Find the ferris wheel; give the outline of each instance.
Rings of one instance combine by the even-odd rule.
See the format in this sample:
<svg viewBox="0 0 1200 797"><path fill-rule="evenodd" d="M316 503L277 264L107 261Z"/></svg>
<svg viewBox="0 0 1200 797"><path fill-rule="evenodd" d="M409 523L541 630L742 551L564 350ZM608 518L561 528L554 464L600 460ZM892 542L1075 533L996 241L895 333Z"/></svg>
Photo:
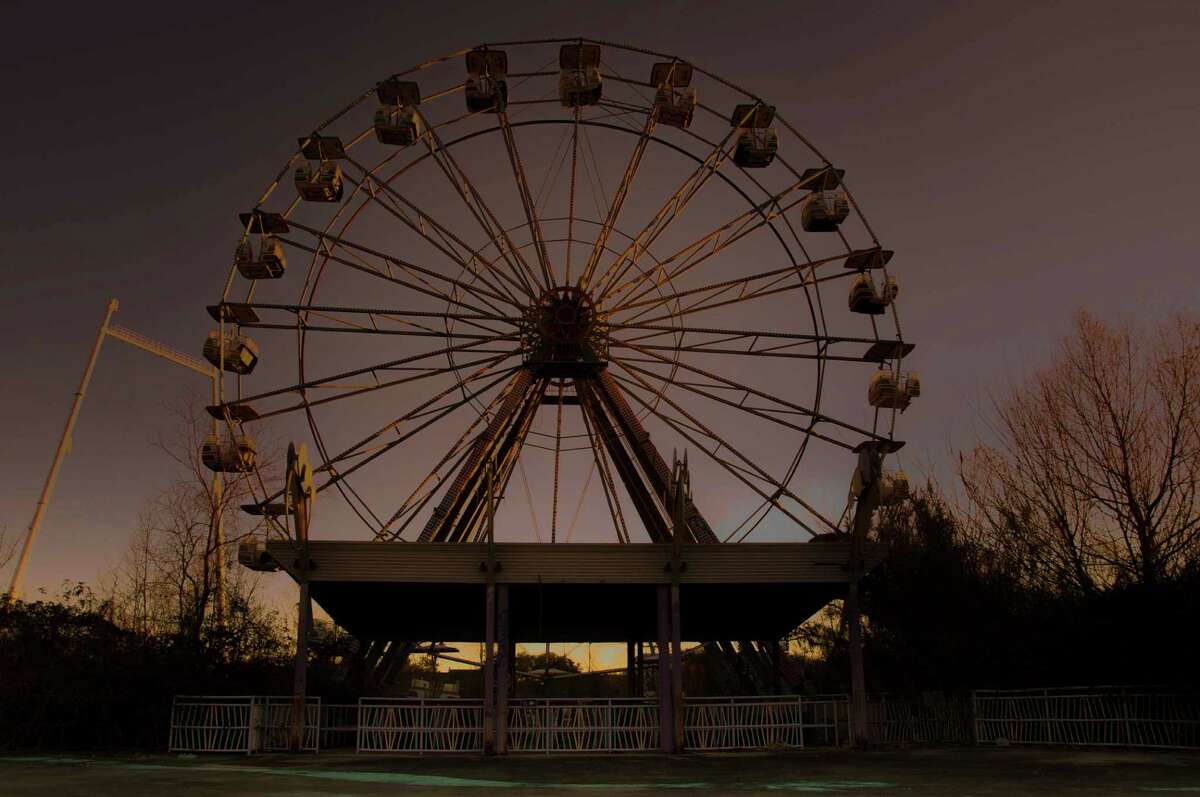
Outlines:
<svg viewBox="0 0 1200 797"><path fill-rule="evenodd" d="M693 489L684 499L685 532L694 542L739 542L754 533L826 535L844 530L836 497L810 493L832 469L843 474L854 450L866 443L894 452L896 418L921 391L918 376L901 368L913 346L902 335L890 259L849 189L845 175L766 100L680 57L608 42L578 38L496 43L458 51L385 78L297 137L297 148L240 222L240 232L204 354L225 372L220 401L209 409L224 428L204 443L203 459L211 469L249 474L256 500L244 508L286 531L288 504L256 462L255 427L268 419L303 419L315 447L315 490L336 493L376 539L439 542L478 541L493 514L545 541L671 539L675 503L681 455ZM891 493L903 492L902 476L892 477Z"/></svg>

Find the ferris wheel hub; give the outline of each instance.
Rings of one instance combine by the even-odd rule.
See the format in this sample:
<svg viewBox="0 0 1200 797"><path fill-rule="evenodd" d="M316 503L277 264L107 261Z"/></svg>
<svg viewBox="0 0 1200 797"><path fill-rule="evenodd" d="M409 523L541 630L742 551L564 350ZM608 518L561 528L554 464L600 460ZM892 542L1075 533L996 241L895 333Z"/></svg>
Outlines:
<svg viewBox="0 0 1200 797"><path fill-rule="evenodd" d="M527 309L522 327L522 341L526 364L543 376L558 377L573 377L595 372L606 367L608 356L608 330L604 315L596 306L589 292L577 286L557 286L546 291Z"/></svg>

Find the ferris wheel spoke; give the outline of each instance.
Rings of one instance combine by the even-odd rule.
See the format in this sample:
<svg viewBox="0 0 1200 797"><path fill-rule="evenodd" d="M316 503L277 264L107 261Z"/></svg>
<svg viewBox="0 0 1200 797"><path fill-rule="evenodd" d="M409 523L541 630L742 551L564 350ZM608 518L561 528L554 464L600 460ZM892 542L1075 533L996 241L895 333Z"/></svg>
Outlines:
<svg viewBox="0 0 1200 797"><path fill-rule="evenodd" d="M475 259L472 255L472 247L432 216L400 193L386 181L382 180L352 159L347 158L349 162L362 172L363 176L360 182L347 178L358 185L369 184L366 189L372 200L406 227L426 241L462 269L488 285L491 290L506 294L506 301L519 307L520 303L513 294L501 286L489 280L487 274L472 267ZM497 271L497 275L516 286L524 293L524 288L505 273ZM437 239L426 229L426 224L438 235ZM382 197L403 206L394 207ZM409 217L408 213L415 213L416 221Z"/></svg>
<svg viewBox="0 0 1200 797"><path fill-rule="evenodd" d="M683 290L673 291L654 298L645 298L644 292L636 299L631 299L617 305L610 310L613 314L642 307L655 307L688 296L737 287L746 289L759 282L795 276L799 278L803 284L816 284L816 282L858 273L847 268L844 274L840 273L822 278L802 275L802 271L812 271L819 267L843 261L855 255L869 254L872 250L864 252L845 253L813 260L800 264L792 264ZM665 259L659 264L665 266L670 259Z"/></svg>
<svg viewBox="0 0 1200 797"><path fill-rule="evenodd" d="M336 467L338 463L362 454L361 448L377 438L373 435L346 449L335 457L326 457L321 444L324 461L314 468L314 474L331 473L330 477L315 489L319 492L336 485L341 490L343 480L349 475L417 434L499 384L519 367L514 367L501 372L481 387L446 406L436 409L434 414L425 422L392 440L375 448L356 461L351 467L339 471ZM428 409L430 405L457 389L457 384L432 399L419 405L391 423L380 432L383 433L406 420L429 415ZM282 488L264 498L259 506L265 506L283 496L284 492Z"/></svg>
<svg viewBox="0 0 1200 797"><path fill-rule="evenodd" d="M825 176L824 170L816 175L803 176L788 187L755 206L741 213L662 260L656 269L639 274L615 289L614 296L629 292L648 282L653 283L615 305L615 310L643 298L662 284L668 284L688 271L713 257L754 232L767 226L804 201L804 196L794 196L809 189ZM680 261L674 269L668 270L667 265ZM848 252L839 257L843 259L853 254Z"/></svg>
<svg viewBox="0 0 1200 797"><path fill-rule="evenodd" d="M796 352L767 349L759 350L748 350L700 345L680 345L678 346L643 344L636 348L640 351L659 351L701 354L714 354L750 357L777 358L828 361L864 362L862 357L841 356L818 353ZM634 348L632 344L613 342L609 345L616 348ZM799 344L786 344L792 346Z"/></svg>
<svg viewBox="0 0 1200 797"><path fill-rule="evenodd" d="M564 385L560 379L557 386L556 425L554 455L553 490L551 522L551 541L556 543L560 473L560 458L562 442L562 429Z"/></svg>
<svg viewBox="0 0 1200 797"><path fill-rule="evenodd" d="M597 464L594 458L589 466L588 473L584 481L582 489L580 491L578 500L565 536L565 542L570 542L572 538L580 516L582 508L589 491L592 481L597 469Z"/></svg>
<svg viewBox="0 0 1200 797"><path fill-rule="evenodd" d="M490 332L486 334L442 331L434 329L389 329L365 326L347 323L337 326L322 325L304 322L300 325L306 333L359 334L386 336L437 338L445 340L463 340L492 341L504 333ZM285 330L296 330L296 324L287 324L258 322L241 324L242 328Z"/></svg>
<svg viewBox="0 0 1200 797"><path fill-rule="evenodd" d="M417 285L390 274L391 265L405 272L420 274L445 283L454 289L463 291L486 305L493 314L506 315L492 300L520 308L520 304L504 295L488 290L481 286L441 274L434 270L405 261L372 248L352 241L343 236L325 232L293 222L288 223L318 238L318 247L312 247L295 240L280 238L284 243L334 261L353 269L399 285L415 292L433 297L484 315L490 312L458 299L451 291ZM352 249L377 257L389 266L388 271L367 267L360 263L338 256L330 251L329 243L348 249Z"/></svg>
<svg viewBox="0 0 1200 797"><path fill-rule="evenodd" d="M664 202L656 213L620 255L597 279L597 302L601 302L624 275L636 267L640 253L646 251L670 225L728 158L726 146L734 134L732 130L722 138L676 191ZM591 283L592 274L585 274L586 279L581 279L581 286L587 288Z"/></svg>
<svg viewBox="0 0 1200 797"><path fill-rule="evenodd" d="M503 108L498 108L496 114L505 144L506 149L528 225L530 234L534 240L535 250L544 280L544 287L547 291L555 285L555 280L550 266L536 209L507 113Z"/></svg>
<svg viewBox="0 0 1200 797"><path fill-rule="evenodd" d="M609 237L617 221L626 198L635 178L647 146L655 126L655 116L651 107L646 113L645 123L626 167L620 183L616 190L584 270L581 285L585 285L594 273L600 259L606 250Z"/></svg>
<svg viewBox="0 0 1200 797"><path fill-rule="evenodd" d="M412 437L502 382L521 366L514 366L491 375L490 368L481 368L458 383L445 389L434 396L420 403L404 414L346 449L334 457L326 459L315 471L332 473L330 478L317 488L318 492L331 486ZM363 454L363 448L394 429L398 436L357 459L349 468L339 469L338 464ZM477 389L443 406L434 406L464 385L483 379L489 375L493 377ZM427 418L423 422L402 434L399 429L404 423L419 418Z"/></svg>
<svg viewBox="0 0 1200 797"><path fill-rule="evenodd" d="M376 319L383 319L392 322L415 325L419 323L408 319L420 319L462 321L488 321L518 324L523 316L485 313L481 314L415 310L398 308L360 307L337 305L296 304L254 302L223 302L216 307L228 308L232 311L275 311L294 316L301 314L312 314L320 316L355 315L367 316L374 324ZM256 322L241 322L242 327ZM495 330L496 335L505 334Z"/></svg>
<svg viewBox="0 0 1200 797"><path fill-rule="evenodd" d="M348 259L336 254L330 242L345 250L350 246L365 250L362 246L349 243L346 239L327 235L328 243L321 240L315 248L293 239L279 238L287 245L399 286L415 293L426 295L481 314L492 313L503 315L503 310L487 298L491 293L477 290L470 292L485 308L459 300L453 293L432 286L418 276L414 277L424 284L416 284L400 278L391 273L390 265L395 265L404 272L423 271L420 267L398 261L380 253L376 253L389 267L387 271L363 263L360 258ZM444 278L453 286L467 288L466 284L449 278ZM499 301L511 303L503 297L496 297Z"/></svg>
<svg viewBox="0 0 1200 797"><path fill-rule="evenodd" d="M499 253L520 283L521 290L531 299L538 293L532 285L536 278L531 268L512 241L507 231L487 204L464 170L434 130L430 129L426 142L431 155L488 238L496 247Z"/></svg>
<svg viewBox="0 0 1200 797"><path fill-rule="evenodd" d="M393 370L427 358L446 355L464 351L473 351L480 354L479 346L518 340L519 334L500 335L486 341L471 341L461 344L436 349L365 367L342 372L331 376L308 380L288 386L243 397L220 405L222 409L229 408L280 395L301 392L308 389L331 385L351 377L369 374L377 377L378 372ZM519 349L515 348L509 351L488 353L502 353L511 356L519 353Z"/></svg>
<svg viewBox="0 0 1200 797"><path fill-rule="evenodd" d="M635 388L628 392L650 412L695 446L709 458L815 537L816 532L807 524L781 503L778 498L785 496L793 500L831 528L836 529L836 525L831 522L719 435L700 422L667 397L661 396L665 402L691 422L694 431L717 444L715 449L711 449L689 431L683 422L673 418L639 395ZM661 395L646 383L638 379L639 384L623 378L616 377L632 388L640 387L654 396ZM718 455L722 447L748 466L748 470ZM767 492L752 480L753 477L776 489L771 493Z"/></svg>
<svg viewBox="0 0 1200 797"><path fill-rule="evenodd" d="M659 325L648 323L609 323L609 330L623 330L646 331L646 338L674 334L721 335L730 339L743 338L775 339L818 344L852 343L873 344L877 342L877 338L837 336L803 333L781 332L774 330L754 330L713 327L694 327ZM641 337L630 339L630 342L637 342Z"/></svg>
<svg viewBox="0 0 1200 797"><path fill-rule="evenodd" d="M573 124L571 130L571 166L569 188L568 215L568 225L566 249L564 285L571 284L572 251L574 247L574 237L576 186L581 108L576 106L573 113Z"/></svg>
<svg viewBox="0 0 1200 797"><path fill-rule="evenodd" d="M660 393L671 387L680 388L726 406L749 414L797 432L841 445L838 441L828 439L813 431L812 422L806 425L798 424L779 416L785 414L812 417L795 410L780 411L776 409L752 406L742 401L734 401L709 390L722 390L721 385L699 384L672 379L647 369L641 368L626 361L614 361L620 367L632 376L636 372L652 378L664 384L656 393ZM725 391L735 390L739 394L744 396L744 391L724 386Z"/></svg>
<svg viewBox="0 0 1200 797"><path fill-rule="evenodd" d="M684 362L670 359L636 344L629 344L629 347L652 358L702 376L709 379L759 397L807 416L817 421L840 427L872 439L883 440L887 439L872 431L858 427L770 394ZM852 445L838 440L820 435L814 431L809 433L847 449L853 449Z"/></svg>
<svg viewBox="0 0 1200 797"><path fill-rule="evenodd" d="M518 468L521 453L547 385L546 378L535 377L528 368L518 371L505 401L472 451L472 456L465 461L462 469L433 512L418 540L425 542L466 542L479 541L490 526L490 513L486 507L497 505L506 494L509 481Z"/></svg>
<svg viewBox="0 0 1200 797"><path fill-rule="evenodd" d="M615 532L619 542L627 543L631 541L619 499L615 482L608 463L603 444L600 440L593 418L591 405L581 399L580 406L589 444L593 454L594 464L600 472L602 488L610 514Z"/></svg>
<svg viewBox="0 0 1200 797"><path fill-rule="evenodd" d="M507 391L501 389L479 413L446 454L436 463L431 471L423 478L379 532L376 537L390 535L390 539L399 539L409 525L436 493L447 477L442 475L442 469L453 459L458 458L448 469L447 474L457 473L475 442L472 435L485 421L489 421L502 400L507 396ZM403 519L404 523L393 532L389 530L389 526Z"/></svg>
<svg viewBox="0 0 1200 797"><path fill-rule="evenodd" d="M436 495L444 483L444 477L439 473L432 474L436 480L432 485L427 485L422 493L420 487L407 498L405 503L376 534L376 539L396 541L403 539L403 535L415 519L419 517L428 504ZM449 472L454 474L463 464L472 451L468 445L451 452L458 457L451 466ZM393 531L388 529L394 523L401 524Z"/></svg>
<svg viewBox="0 0 1200 797"><path fill-rule="evenodd" d="M652 323L675 319L737 304L746 304L754 300L811 287L823 283L853 277L856 272L842 272L819 277L807 277L793 281L795 269L787 269L793 273L778 276L760 286L748 290L748 284L740 279L702 287L686 293L691 295L708 293L689 305L677 307L657 316L643 317L652 310L661 309L662 301L645 305L640 311L626 318L626 322L637 321ZM736 288L740 289L732 298L719 299Z"/></svg>
<svg viewBox="0 0 1200 797"><path fill-rule="evenodd" d="M514 352L484 358L476 359L437 368L423 369L418 374L359 386L337 386L342 392L316 399L309 399L277 409L261 413L253 420L264 420L271 417L296 411L309 409L350 398L376 392L400 385L408 384L447 374L451 374L463 369L482 364L497 364L518 354Z"/></svg>

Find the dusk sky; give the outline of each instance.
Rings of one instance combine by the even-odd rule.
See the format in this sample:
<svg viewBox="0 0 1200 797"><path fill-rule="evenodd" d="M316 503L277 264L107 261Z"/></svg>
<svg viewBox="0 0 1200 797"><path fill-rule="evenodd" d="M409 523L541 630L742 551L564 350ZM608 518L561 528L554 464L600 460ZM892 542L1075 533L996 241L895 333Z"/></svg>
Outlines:
<svg viewBox="0 0 1200 797"><path fill-rule="evenodd" d="M197 356L211 322L203 308L219 299L237 234L235 215L249 208L307 131L383 77L435 56L490 41L583 35L676 54L765 97L841 169L884 246L894 250L905 339L918 345L908 365L920 372L925 393L901 419L897 436L909 441L901 465L950 480L956 453L982 435L988 398L1042 363L1081 307L1108 321L1141 323L1197 305L1197 157L1200 4L1184 2L933 3L552 3L206 4L194 15L168 4L6 4L6 127L3 255L5 294L0 339L8 369L0 409L7 423L0 477L0 520L12 538L24 535L105 303L113 295L122 302L115 321ZM110 339L104 348L26 578L26 593L70 579L92 581L119 561L145 502L170 481L172 464L151 443L170 429L170 405L184 395L207 402L207 382ZM848 466L807 484L828 504L849 476ZM861 393L825 396L826 406L865 403ZM326 535L366 540L363 529L345 527ZM317 511L336 519L332 493Z"/></svg>

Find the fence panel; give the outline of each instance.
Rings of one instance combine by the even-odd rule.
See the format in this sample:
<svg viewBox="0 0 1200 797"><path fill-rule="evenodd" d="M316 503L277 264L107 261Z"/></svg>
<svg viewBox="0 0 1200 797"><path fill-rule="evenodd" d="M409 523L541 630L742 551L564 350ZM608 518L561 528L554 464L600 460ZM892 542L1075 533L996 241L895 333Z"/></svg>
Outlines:
<svg viewBox="0 0 1200 797"><path fill-rule="evenodd" d="M875 743L886 744L938 743L970 743L972 739L970 720L971 703L966 697L947 696L941 693L926 693L917 698L898 698L887 695L871 696L866 705L870 740Z"/></svg>
<svg viewBox="0 0 1200 797"><path fill-rule="evenodd" d="M545 699L515 699L510 702L508 714L508 747L513 752L560 752L653 750L659 747L658 702L652 699L632 698L595 699L589 698L549 698Z"/></svg>
<svg viewBox="0 0 1200 797"><path fill-rule="evenodd" d="M1184 748L1200 748L1200 694L1171 692L1145 689L1109 689L1066 688L1035 690L979 691L973 694L976 739L980 742L1006 741L1015 744L1039 744Z"/></svg>
<svg viewBox="0 0 1200 797"><path fill-rule="evenodd" d="M381 752L386 751L427 753L438 752L477 752L483 749L483 705L481 700L401 698L361 698L358 705L358 725L357 748L358 752Z"/></svg>
<svg viewBox="0 0 1200 797"><path fill-rule="evenodd" d="M253 721L257 702L254 696L176 696L173 701L168 748L170 752L186 752L251 753L256 745Z"/></svg>
<svg viewBox="0 0 1200 797"><path fill-rule="evenodd" d="M291 738L294 707L293 698L284 696L268 696L256 699L255 723L258 742L254 749L265 751L286 751L291 749ZM321 698L317 697L306 698L304 713L304 725L301 744L301 751L319 752L320 747Z"/></svg>
<svg viewBox="0 0 1200 797"><path fill-rule="evenodd" d="M358 720L359 708L358 704L328 704L322 703L319 727L319 746L320 750L343 749L356 749L358 741Z"/></svg>
<svg viewBox="0 0 1200 797"><path fill-rule="evenodd" d="M852 728L849 695L843 694L834 695L806 696L801 699L801 724L804 746L839 746L852 738Z"/></svg>
<svg viewBox="0 0 1200 797"><path fill-rule="evenodd" d="M709 750L761 749L807 746L814 743L836 745L849 736L848 698L844 696L826 696L815 698L791 696L747 696L722 698L688 698L685 702L685 744L688 749Z"/></svg>

